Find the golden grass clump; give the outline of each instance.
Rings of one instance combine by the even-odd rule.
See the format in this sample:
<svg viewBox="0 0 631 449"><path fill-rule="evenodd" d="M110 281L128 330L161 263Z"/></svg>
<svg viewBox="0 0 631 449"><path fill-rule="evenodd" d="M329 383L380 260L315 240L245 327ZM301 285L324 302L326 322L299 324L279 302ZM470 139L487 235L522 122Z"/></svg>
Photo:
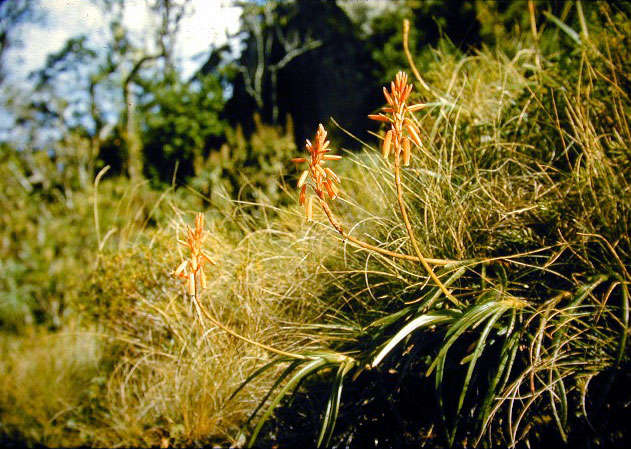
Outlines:
<svg viewBox="0 0 631 449"><path fill-rule="evenodd" d="M291 355L297 350L321 345L315 336L305 334L298 323L314 322L317 316L330 306L319 297L332 274L321 271L325 259L335 256L334 246L309 232L300 231L300 216L285 216L282 228L250 230L240 218L236 219L245 229L235 235L232 223L241 213L236 208L226 213L226 220L214 219L207 230L200 214L196 214L194 227L184 226L178 221L174 228L157 230L151 238L153 249L149 260L145 246L139 242L126 251L123 264L117 254L102 255L108 275L114 278L130 279L139 268L151 281L142 284L133 292L133 283L111 284L106 278L100 281L114 288L104 291L117 305L115 316L108 315L106 334L111 345L113 368L107 378L106 392L101 398L103 407L111 412L97 425L103 430L99 445L159 445L164 438L174 444L190 445L199 442L239 442L239 428L278 375L279 369L274 369L244 387L237 398L227 399L256 367L278 352ZM169 267L182 265L177 259L182 242L186 243L184 256L187 266L181 271L190 274L194 266L191 256L203 254L215 262L213 275L206 278L206 289L202 288L200 270L196 276L195 289L189 300L183 300L181 286L173 281L174 272ZM179 243L170 236L183 227L188 238ZM190 277L184 279L184 291L189 294ZM212 254L203 246L212 240ZM305 233L296 239L296 231Z"/></svg>
<svg viewBox="0 0 631 449"><path fill-rule="evenodd" d="M99 397L104 380L101 365L103 354L103 343L94 330L82 330L69 325L64 333L52 333L42 332L32 333L26 340L3 334L0 338L0 351L4 355L0 359L0 408L1 418L0 430L10 435L20 436L26 440L52 446L75 446L98 440L99 414L91 415L92 407Z"/></svg>

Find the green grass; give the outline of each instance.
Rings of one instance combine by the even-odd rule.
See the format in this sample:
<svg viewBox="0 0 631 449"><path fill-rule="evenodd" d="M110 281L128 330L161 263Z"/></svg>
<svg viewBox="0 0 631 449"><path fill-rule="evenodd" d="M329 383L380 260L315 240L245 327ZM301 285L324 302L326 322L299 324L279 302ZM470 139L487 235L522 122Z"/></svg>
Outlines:
<svg viewBox="0 0 631 449"><path fill-rule="evenodd" d="M206 213L211 237L206 249L219 264L206 271L209 283L200 300L225 326L252 340L307 357L297 360L278 357L199 321L182 285L170 276L182 257L176 237L207 200L185 188L157 192L121 179L105 179L96 187L80 189L64 182L27 191L16 182L0 196L1 205L17 214L2 216L2 358L0 364L0 432L51 445L191 445L204 443L326 446L330 443L361 447L378 439L384 446L483 447L532 444L619 445L629 438L626 426L629 368L629 289L631 197L631 149L629 78L631 28L627 16L605 9L578 38L551 19L537 46L530 38L515 38L506 49L485 49L467 57L445 44L432 52L432 68L422 75L432 91L420 91L415 99L429 106L415 114L425 143L402 173L405 201L423 255L457 261L435 271L463 306L452 306L419 264L365 251L342 239L318 210L313 224L305 223L301 206L232 201L216 191ZM350 235L389 250L413 254L397 205L391 165L381 158L376 137L349 150L335 171L342 177L343 196L331 206ZM0 166L5 180L28 172L18 155L7 155ZM94 232L94 196L98 197L99 235ZM282 186L293 196L293 186Z"/></svg>

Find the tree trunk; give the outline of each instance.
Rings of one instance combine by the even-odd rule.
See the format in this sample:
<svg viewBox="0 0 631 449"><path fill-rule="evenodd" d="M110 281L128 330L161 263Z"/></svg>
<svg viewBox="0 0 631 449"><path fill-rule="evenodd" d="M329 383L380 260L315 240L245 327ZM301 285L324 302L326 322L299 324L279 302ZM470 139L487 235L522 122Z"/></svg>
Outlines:
<svg viewBox="0 0 631 449"><path fill-rule="evenodd" d="M131 90L132 83L128 82L125 86L126 120L126 126L124 135L128 151L128 172L129 176L132 181L138 181L142 179L143 173L142 151L140 137L137 129L135 111L136 107L133 93Z"/></svg>

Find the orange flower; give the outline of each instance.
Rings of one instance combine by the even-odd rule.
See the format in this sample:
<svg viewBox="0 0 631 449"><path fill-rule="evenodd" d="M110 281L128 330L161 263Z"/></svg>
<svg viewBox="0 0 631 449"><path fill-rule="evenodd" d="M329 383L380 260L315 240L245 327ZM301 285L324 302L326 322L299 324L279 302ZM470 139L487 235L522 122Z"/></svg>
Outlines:
<svg viewBox="0 0 631 449"><path fill-rule="evenodd" d="M313 202L313 197L307 195L307 187L310 186L315 194L321 199L325 201L327 196L331 199L335 199L339 194L339 190L337 186L340 182L339 177L329 168L323 166L328 161L336 161L342 158L338 155L327 154L332 150L328 148L329 142L326 138L327 133L322 124L319 124L313 143L306 139L306 149L310 155L306 157L293 158L291 162L300 163L308 162L308 167L301 174L298 181L297 186L300 190L299 199L300 204L305 207L305 213L308 220L312 220Z"/></svg>
<svg viewBox="0 0 631 449"><path fill-rule="evenodd" d="M382 144L382 154L386 159L390 153L392 147L396 153L403 152L403 159L404 165L409 165L410 153L410 140L419 147L422 145L419 135L420 133L418 128L412 120L408 118L408 114L422 108L423 104L409 105L406 104L412 89L412 84L407 84L408 80L407 75L403 72L398 72L395 78L395 81L391 82L389 92L386 87L383 87L383 92L388 105L382 108L383 113L368 115L370 119L383 122L390 124L390 129L387 131Z"/></svg>
<svg viewBox="0 0 631 449"><path fill-rule="evenodd" d="M195 226L194 230L187 226L187 235L185 241L178 240L178 242L188 248L190 252L189 259L183 261L172 274L185 281L187 286L187 290L190 295L195 295L198 280L202 289L206 288L206 278L202 267L207 263L216 264L210 257L202 247L207 237L207 232L203 230L204 224L204 215L198 212L195 218Z"/></svg>

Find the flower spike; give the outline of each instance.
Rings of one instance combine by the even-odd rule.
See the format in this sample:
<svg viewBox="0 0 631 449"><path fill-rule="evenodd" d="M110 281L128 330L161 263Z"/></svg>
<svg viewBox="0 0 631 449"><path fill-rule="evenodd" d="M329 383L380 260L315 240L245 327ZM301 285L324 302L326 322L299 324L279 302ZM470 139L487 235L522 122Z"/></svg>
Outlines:
<svg viewBox="0 0 631 449"><path fill-rule="evenodd" d="M392 148L396 154L403 152L403 162L405 166L409 165L410 155L410 141L414 143L418 148L422 146L419 129L414 122L407 118L408 114L424 107L422 104L408 105L407 101L412 90L412 84L408 84L408 76L403 72L398 72L394 80L390 84L390 90L383 86L383 92L388 106L382 108L383 113L367 115L370 119L391 124L390 128L384 137L382 145L382 153L384 158L388 157Z"/></svg>
<svg viewBox="0 0 631 449"><path fill-rule="evenodd" d="M195 224L194 228L187 226L187 235L185 241L178 240L180 243L188 248L190 252L189 258L181 262L172 275L186 282L187 292L191 295L196 295L197 280L199 280L202 289L206 287L206 279L203 270L203 266L207 263L217 265L210 257L202 247L207 237L207 233L204 229L204 214L198 213L195 218Z"/></svg>
<svg viewBox="0 0 631 449"><path fill-rule="evenodd" d="M295 163L308 163L307 169L303 171L298 181L297 186L300 190L299 199L299 203L305 207L305 217L311 222L313 214L313 195L307 195L308 185L318 198L322 201L326 201L327 197L332 200L339 196L339 190L340 178L329 168L324 166L325 161L338 161L343 157L339 155L329 154L331 150L329 147L330 142L326 139L327 133L323 125L319 124L313 143L307 138L305 147L309 157L301 157L290 159Z"/></svg>

